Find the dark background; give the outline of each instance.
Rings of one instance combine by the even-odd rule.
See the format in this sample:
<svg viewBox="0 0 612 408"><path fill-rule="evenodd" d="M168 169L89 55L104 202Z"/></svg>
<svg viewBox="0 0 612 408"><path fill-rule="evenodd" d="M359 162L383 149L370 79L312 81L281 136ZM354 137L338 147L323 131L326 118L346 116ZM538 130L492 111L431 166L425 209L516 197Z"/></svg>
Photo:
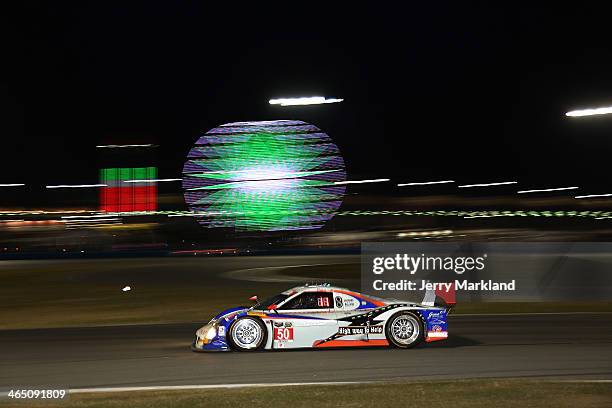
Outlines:
<svg viewBox="0 0 612 408"><path fill-rule="evenodd" d="M609 117L570 119L563 114L571 109L612 105L612 51L608 10L602 4L536 7L512 2L496 6L462 2L412 3L402 6L390 3L281 3L276 5L200 2L151 1L143 3L52 3L28 2L5 27L0 91L1 137L0 183L26 183L26 200L32 205L50 200L44 184L97 183L99 158L94 145L110 143L156 143L160 177L179 177L187 153L199 134L222 123L245 120L300 119L316 124L332 136L345 157L349 179L390 178L395 182L453 179L464 183L518 180L521 188L581 185L583 193L607 193L608 158L612 150ZM344 103L319 106L281 108L267 104L270 98L311 95L345 98Z"/></svg>

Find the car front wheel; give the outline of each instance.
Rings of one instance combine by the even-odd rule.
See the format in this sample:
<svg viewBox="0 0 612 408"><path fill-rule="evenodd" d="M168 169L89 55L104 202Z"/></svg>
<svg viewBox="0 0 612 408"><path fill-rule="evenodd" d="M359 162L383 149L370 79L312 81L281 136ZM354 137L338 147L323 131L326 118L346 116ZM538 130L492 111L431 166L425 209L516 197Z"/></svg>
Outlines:
<svg viewBox="0 0 612 408"><path fill-rule="evenodd" d="M266 330L263 322L259 319L247 316L238 319L230 326L228 338L233 349L240 351L252 351L260 349L264 346L266 338Z"/></svg>

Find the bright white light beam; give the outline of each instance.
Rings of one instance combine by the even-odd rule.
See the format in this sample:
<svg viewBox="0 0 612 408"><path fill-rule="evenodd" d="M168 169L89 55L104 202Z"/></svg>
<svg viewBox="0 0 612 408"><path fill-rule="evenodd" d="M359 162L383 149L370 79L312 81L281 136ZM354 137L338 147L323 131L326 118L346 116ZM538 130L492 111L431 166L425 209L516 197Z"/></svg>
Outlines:
<svg viewBox="0 0 612 408"><path fill-rule="evenodd" d="M573 198L577 199L592 198L604 197L608 197L612 196L612 193L608 193L610 194L600 194L588 195L576 196Z"/></svg>
<svg viewBox="0 0 612 408"><path fill-rule="evenodd" d="M599 107L601 108L596 108L577 110L570 111L565 114L566 116L570 117L574 117L591 116L598 115L611 114L612 112L612 107Z"/></svg>
<svg viewBox="0 0 612 408"><path fill-rule="evenodd" d="M317 96L312 97L285 98L271 99L269 100L269 104L274 105L286 106L307 105L327 104L332 103L338 103L343 101L343 99L332 98L326 99L325 97Z"/></svg>
<svg viewBox="0 0 612 408"><path fill-rule="evenodd" d="M397 184L398 187L409 186L420 186L425 185L440 184L455 183L455 181L453 180L443 180L441 181L419 182L415 182L407 183Z"/></svg>
<svg viewBox="0 0 612 408"><path fill-rule="evenodd" d="M547 192L558 191L579 189L578 188L580 187L573 186L571 187L553 188L545 189L541 189L527 190L519 191L516 193L521 194L528 193Z"/></svg>
<svg viewBox="0 0 612 408"><path fill-rule="evenodd" d="M510 181L508 182L496 182L492 183L474 184L462 185L456 186L459 188L483 187L494 186L505 185L516 184L519 182L515 181Z"/></svg>
<svg viewBox="0 0 612 408"><path fill-rule="evenodd" d="M391 180L389 179L371 179L367 180L357 180L347 181L335 182L333 183L337 185L354 184L375 183L380 182L387 182Z"/></svg>
<svg viewBox="0 0 612 408"><path fill-rule="evenodd" d="M182 181L182 178L168 178L166 179L152 179L132 180L128 180L122 181L125 183L144 183L163 182L167 182Z"/></svg>
<svg viewBox="0 0 612 408"><path fill-rule="evenodd" d="M50 185L44 186L48 189L69 188L87 188L104 187L108 187L108 185L106 184L83 184L79 185Z"/></svg>
<svg viewBox="0 0 612 408"><path fill-rule="evenodd" d="M25 186L25 184L21 183L9 183L7 184L0 184L0 187L10 187Z"/></svg>

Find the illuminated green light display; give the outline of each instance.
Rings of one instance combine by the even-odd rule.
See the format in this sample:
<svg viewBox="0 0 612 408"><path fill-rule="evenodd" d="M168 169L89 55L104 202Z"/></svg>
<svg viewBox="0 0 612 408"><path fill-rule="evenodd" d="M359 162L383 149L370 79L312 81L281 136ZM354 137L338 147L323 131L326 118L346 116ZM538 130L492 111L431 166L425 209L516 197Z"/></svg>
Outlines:
<svg viewBox="0 0 612 408"><path fill-rule="evenodd" d="M309 229L319 228L334 215L341 203L345 190L345 186L334 184L346 179L344 164L337 148L328 136L315 126L299 121L274 121L270 122L244 122L227 124L211 130L201 137L189 154L183 173L183 183L186 201L192 211L207 213L207 217L197 217L200 223L208 227L222 227L240 230L259 230L263 231Z"/></svg>

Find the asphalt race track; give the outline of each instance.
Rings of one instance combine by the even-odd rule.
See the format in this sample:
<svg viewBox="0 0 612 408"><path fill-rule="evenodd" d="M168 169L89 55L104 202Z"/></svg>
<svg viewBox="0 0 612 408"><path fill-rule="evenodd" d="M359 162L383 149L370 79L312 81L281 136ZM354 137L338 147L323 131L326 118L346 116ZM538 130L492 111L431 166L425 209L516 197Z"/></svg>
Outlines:
<svg viewBox="0 0 612 408"><path fill-rule="evenodd" d="M612 313L596 314L551 314L476 316L452 316L450 322L451 337L445 342L426 344L411 350L380 348L259 352L255 353L194 353L188 348L197 324L178 324L52 329L10 330L0 332L0 390L28 386L71 388L205 384L401 380L491 377L545 377L569 379L612 379Z"/></svg>
<svg viewBox="0 0 612 408"><path fill-rule="evenodd" d="M612 313L577 313L571 314L486 315L474 316L451 315L449 323L450 339L407 350L379 348L308 350L247 353L194 353L189 348L195 331L203 322L172 324L43 329L0 330L0 391L16 387L78 388L220 384L439 379L487 377L544 377L568 379L612 379ZM205 288L210 287L220 291L257 288L264 294L292 286L309 278L296 276L305 271L300 266L338 265L358 262L358 256L317 256L127 259L85 261L4 261L3 266L18 271L36 267L45 273L67 270L84 282L81 287L100 287L109 281L118 291L126 281L140 288L146 285ZM341 279L341 286L360 287L355 275L352 280ZM281 273L289 267L292 274Z"/></svg>

